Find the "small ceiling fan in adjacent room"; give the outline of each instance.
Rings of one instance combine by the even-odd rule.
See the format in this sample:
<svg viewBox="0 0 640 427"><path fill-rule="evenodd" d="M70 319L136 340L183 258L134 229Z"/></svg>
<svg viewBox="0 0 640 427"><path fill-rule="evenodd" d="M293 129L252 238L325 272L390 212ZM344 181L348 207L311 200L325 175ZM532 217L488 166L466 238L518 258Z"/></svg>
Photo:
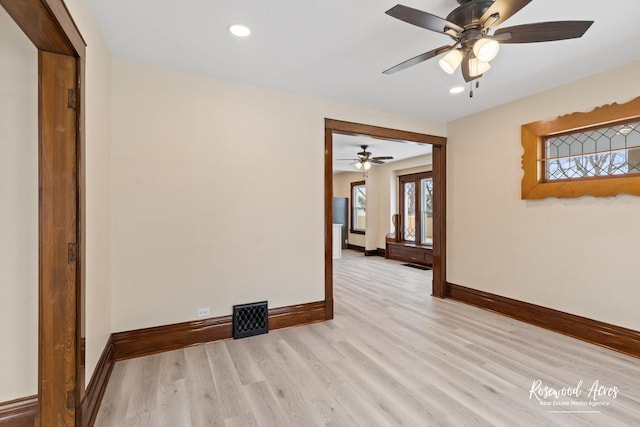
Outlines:
<svg viewBox="0 0 640 427"><path fill-rule="evenodd" d="M361 145L362 151L357 153L357 158L353 159L335 159L338 161L352 161L354 166L359 169L369 170L373 164L384 164L386 160L393 160L393 156L384 156L372 157L372 153L367 151L368 145Z"/></svg>
<svg viewBox="0 0 640 427"><path fill-rule="evenodd" d="M390 16L425 29L449 36L454 42L450 45L445 45L416 56L384 71L383 74L392 74L440 55L445 54L438 63L445 72L452 74L460 67L465 81L470 82L477 79L490 69L490 62L498 53L500 44L517 43L531 43L581 38L594 21L559 21L534 23L497 29L492 33L493 29L515 14L533 0L456 0L460 5L444 18L416 9L398 4L386 12Z"/></svg>

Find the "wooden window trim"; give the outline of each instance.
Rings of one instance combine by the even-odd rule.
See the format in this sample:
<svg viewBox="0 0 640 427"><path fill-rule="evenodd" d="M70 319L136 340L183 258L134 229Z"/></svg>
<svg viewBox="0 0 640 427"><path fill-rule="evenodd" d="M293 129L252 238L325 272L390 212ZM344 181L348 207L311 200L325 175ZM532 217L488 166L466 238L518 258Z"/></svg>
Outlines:
<svg viewBox="0 0 640 427"><path fill-rule="evenodd" d="M353 196L354 187L363 185L366 186L366 181L362 180L364 181L351 182L351 190L350 194L351 198L350 213L350 228L349 232L353 234L358 234L365 235L366 231L365 230L355 229L354 225L356 224L354 216L354 206L355 200Z"/></svg>
<svg viewBox="0 0 640 427"><path fill-rule="evenodd" d="M428 178L433 178L433 174L431 170L426 172L422 172L403 175L398 175L398 183L399 187L398 192L400 219L401 229L396 231L400 234L400 242L417 246L418 247L432 247L430 246L419 242L421 237L422 227L422 222L421 215L416 214L415 225L416 229L415 232L416 240L412 241L406 240L404 234L404 222L405 220L402 214L404 211L404 192L403 187L405 183L411 182L415 182L415 204L416 208L419 206L421 198L421 191L420 180Z"/></svg>
<svg viewBox="0 0 640 427"><path fill-rule="evenodd" d="M598 107L589 113L578 112L560 117L550 121L540 121L526 124L521 127L521 139L524 152L522 158L522 166L524 173L521 185L521 196L522 200L543 199L548 197L569 198L574 198L588 195L600 197L615 196L621 194L627 194L640 196L640 176L627 175L566 180L545 182L542 158L544 153L544 139L550 136L592 128L596 126L603 126L607 124L640 119L640 96L624 104L615 103Z"/></svg>

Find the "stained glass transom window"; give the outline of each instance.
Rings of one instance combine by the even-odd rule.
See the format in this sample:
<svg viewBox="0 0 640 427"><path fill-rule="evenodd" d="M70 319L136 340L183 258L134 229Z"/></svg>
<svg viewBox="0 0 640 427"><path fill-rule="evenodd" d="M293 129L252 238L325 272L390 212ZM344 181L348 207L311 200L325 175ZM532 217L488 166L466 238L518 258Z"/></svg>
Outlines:
<svg viewBox="0 0 640 427"><path fill-rule="evenodd" d="M640 173L640 122L619 124L546 138L544 147L545 151L544 165L546 181L586 178L593 177L607 177Z"/></svg>

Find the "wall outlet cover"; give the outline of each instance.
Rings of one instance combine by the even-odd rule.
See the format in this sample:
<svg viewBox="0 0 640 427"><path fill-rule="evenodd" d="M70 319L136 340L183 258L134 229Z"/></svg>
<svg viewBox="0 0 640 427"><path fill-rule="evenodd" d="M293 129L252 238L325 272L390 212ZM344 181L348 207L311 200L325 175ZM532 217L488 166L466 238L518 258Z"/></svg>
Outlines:
<svg viewBox="0 0 640 427"><path fill-rule="evenodd" d="M197 317L205 317L210 315L210 308L206 307L208 308L198 308L197 311Z"/></svg>

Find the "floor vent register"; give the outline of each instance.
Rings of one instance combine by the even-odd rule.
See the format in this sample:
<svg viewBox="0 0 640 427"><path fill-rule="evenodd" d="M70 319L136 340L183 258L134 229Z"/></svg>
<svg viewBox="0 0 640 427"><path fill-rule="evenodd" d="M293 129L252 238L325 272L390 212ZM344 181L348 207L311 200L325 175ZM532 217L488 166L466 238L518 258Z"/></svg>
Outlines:
<svg viewBox="0 0 640 427"><path fill-rule="evenodd" d="M239 305L233 305L233 338L236 339L267 333L268 331L268 302L266 301Z"/></svg>

